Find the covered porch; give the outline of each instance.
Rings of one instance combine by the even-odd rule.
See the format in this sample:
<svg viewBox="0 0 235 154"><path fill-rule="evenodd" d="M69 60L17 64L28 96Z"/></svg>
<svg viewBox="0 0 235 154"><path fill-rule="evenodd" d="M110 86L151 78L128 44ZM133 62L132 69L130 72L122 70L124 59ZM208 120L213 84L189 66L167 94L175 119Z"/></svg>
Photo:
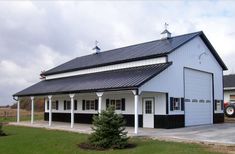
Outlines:
<svg viewBox="0 0 235 154"><path fill-rule="evenodd" d="M45 108L44 113L44 122L39 124L47 125L52 128L58 124L58 122L66 122L66 128L69 127L73 130L80 129L80 127L76 127L78 124L82 126L88 124L92 124L92 117L99 114L103 110L105 110L111 105L115 107L115 113L122 114L126 122L126 126L130 129L127 130L136 134L138 133L139 127L145 127L154 128L154 115L163 112L160 110L165 110L166 104L166 93L150 92L141 92L141 93L137 90L124 90L122 91L112 91L100 92L84 93L62 94L43 96L30 96L31 102L31 119L30 124L38 126L38 121L35 122L34 117L34 107L35 99L42 98L44 99ZM26 123L24 122L20 122L20 100L26 97L19 97L17 100L17 123L21 125ZM148 105L144 104L148 102Z"/></svg>
<svg viewBox="0 0 235 154"><path fill-rule="evenodd" d="M170 66L172 63L162 63L158 64L136 67L127 68L116 70L79 75L75 76L44 80L13 95L15 100L17 101L17 122L20 123L20 102L21 98L26 97L31 99L31 123L33 126L34 120L34 102L36 97L40 97L44 99L45 103L45 120L48 121L48 126L51 127L54 121L70 122L70 127L74 130L74 123L82 123L91 124L93 115L101 113L102 110L106 110L110 105L114 105L117 113L121 113L124 117L128 126L134 127L134 133L138 134L138 127L147 127L154 128L154 119L155 114L165 114L168 97L167 93L161 92L154 92L140 91L140 87L154 77Z"/></svg>

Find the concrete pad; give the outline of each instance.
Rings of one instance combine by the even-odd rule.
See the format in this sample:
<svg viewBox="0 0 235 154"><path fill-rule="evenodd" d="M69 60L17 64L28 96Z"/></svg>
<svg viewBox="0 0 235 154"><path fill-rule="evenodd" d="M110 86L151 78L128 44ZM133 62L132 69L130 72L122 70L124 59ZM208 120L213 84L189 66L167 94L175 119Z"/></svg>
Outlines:
<svg viewBox="0 0 235 154"><path fill-rule="evenodd" d="M156 139L171 140L176 141L197 142L211 143L218 144L224 144L235 145L235 123L225 123L221 124L208 125L189 127L173 129L157 129L139 128L139 132L138 135L134 135L134 128L132 127L127 127L126 129L128 132L128 136L144 136ZM76 123L74 124L74 128L70 128L70 123L58 122L52 122L52 126L50 127L48 126L48 122L44 121L37 121L33 124L30 124L30 122L10 123L8 124L12 125L21 126L33 127L50 129L54 130L58 130L74 132L90 134L92 132L91 125L87 124L80 124Z"/></svg>

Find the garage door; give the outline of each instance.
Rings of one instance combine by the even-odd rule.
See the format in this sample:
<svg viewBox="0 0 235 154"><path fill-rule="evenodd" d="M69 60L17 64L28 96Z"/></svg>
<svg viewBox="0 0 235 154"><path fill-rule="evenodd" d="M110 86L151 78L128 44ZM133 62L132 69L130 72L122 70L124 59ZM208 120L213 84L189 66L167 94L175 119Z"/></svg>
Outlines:
<svg viewBox="0 0 235 154"><path fill-rule="evenodd" d="M206 124L211 124L212 122L212 75L208 73L203 72L190 69L185 69L185 126L199 125Z"/></svg>

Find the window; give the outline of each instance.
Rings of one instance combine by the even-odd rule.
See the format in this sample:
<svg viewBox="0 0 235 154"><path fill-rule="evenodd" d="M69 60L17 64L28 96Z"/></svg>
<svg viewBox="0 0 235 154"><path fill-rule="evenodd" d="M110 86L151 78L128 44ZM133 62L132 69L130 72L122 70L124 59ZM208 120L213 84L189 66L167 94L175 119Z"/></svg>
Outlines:
<svg viewBox="0 0 235 154"><path fill-rule="evenodd" d="M64 100L64 110L70 110L71 108L71 101L68 101Z"/></svg>
<svg viewBox="0 0 235 154"><path fill-rule="evenodd" d="M152 114L152 101L148 101L150 100L146 101L145 102L145 113L148 114Z"/></svg>
<svg viewBox="0 0 235 154"><path fill-rule="evenodd" d="M115 108L115 110L120 110L125 111L125 98L121 98L123 99L118 99L114 100L116 99L109 100L111 99L106 99L106 109L110 106L114 106Z"/></svg>
<svg viewBox="0 0 235 154"><path fill-rule="evenodd" d="M193 103L197 103L199 101L196 99L192 99L192 101Z"/></svg>
<svg viewBox="0 0 235 154"><path fill-rule="evenodd" d="M59 104L58 100L54 101L52 103L52 109L57 110L58 110L58 106L59 108L58 104Z"/></svg>
<svg viewBox="0 0 235 154"><path fill-rule="evenodd" d="M174 98L173 101L173 110L180 110L180 98Z"/></svg>
<svg viewBox="0 0 235 154"><path fill-rule="evenodd" d="M184 111L184 109L185 101L187 104L187 102L191 100L189 98L188 100L186 99L182 98L178 98L170 97L170 111ZM192 101L193 103L193 98ZM185 100L186 100L188 101L186 101Z"/></svg>
<svg viewBox="0 0 235 154"><path fill-rule="evenodd" d="M83 110L97 110L98 106L98 100L83 100Z"/></svg>
<svg viewBox="0 0 235 154"><path fill-rule="evenodd" d="M235 95L230 95L230 102L234 102L235 100Z"/></svg>
<svg viewBox="0 0 235 154"><path fill-rule="evenodd" d="M121 110L121 100L116 100L116 108L115 106L116 110Z"/></svg>
<svg viewBox="0 0 235 154"><path fill-rule="evenodd" d="M59 106L59 103L57 99L56 101L52 101L52 109L54 110L58 110ZM49 101L47 101L47 110L49 110Z"/></svg>
<svg viewBox="0 0 235 154"><path fill-rule="evenodd" d="M86 110L94 110L95 108L95 101L93 100L86 100Z"/></svg>
<svg viewBox="0 0 235 154"><path fill-rule="evenodd" d="M202 100L199 100L199 103L204 103L206 101Z"/></svg>

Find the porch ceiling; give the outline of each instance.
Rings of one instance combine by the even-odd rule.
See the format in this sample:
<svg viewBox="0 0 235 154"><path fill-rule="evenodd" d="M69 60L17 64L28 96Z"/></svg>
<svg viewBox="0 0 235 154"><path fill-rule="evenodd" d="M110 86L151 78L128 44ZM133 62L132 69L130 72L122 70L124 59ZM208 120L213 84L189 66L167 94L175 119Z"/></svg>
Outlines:
<svg viewBox="0 0 235 154"><path fill-rule="evenodd" d="M64 78L49 80L45 80L35 84L13 95L14 96L32 96L54 94L70 93L74 92L78 93L85 92L106 91L111 90L109 91L116 90L124 90L133 89L137 88L152 78L157 75L171 65L171 61L167 63L165 63L145 66L116 70L103 72L88 74L76 76Z"/></svg>

